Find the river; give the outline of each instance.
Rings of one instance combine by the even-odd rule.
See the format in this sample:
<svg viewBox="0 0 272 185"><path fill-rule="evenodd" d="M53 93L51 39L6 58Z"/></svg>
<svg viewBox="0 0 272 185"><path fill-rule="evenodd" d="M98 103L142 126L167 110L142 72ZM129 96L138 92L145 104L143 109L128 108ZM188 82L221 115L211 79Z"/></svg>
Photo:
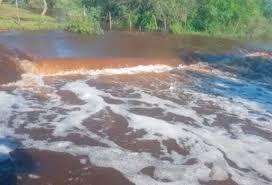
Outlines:
<svg viewBox="0 0 272 185"><path fill-rule="evenodd" d="M192 35L177 36L159 33L108 32L99 36L81 35L63 32L2 32L0 36L0 185L9 185L139 185L268 185L272 183L272 45Z"/></svg>

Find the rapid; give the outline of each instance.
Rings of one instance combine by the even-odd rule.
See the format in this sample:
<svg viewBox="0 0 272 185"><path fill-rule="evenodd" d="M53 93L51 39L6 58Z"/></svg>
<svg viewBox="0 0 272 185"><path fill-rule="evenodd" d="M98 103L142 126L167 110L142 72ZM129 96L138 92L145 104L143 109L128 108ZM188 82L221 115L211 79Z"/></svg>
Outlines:
<svg viewBox="0 0 272 185"><path fill-rule="evenodd" d="M132 184L143 185L272 185L272 46L268 44L260 44L190 35L177 36L154 33L141 33L109 32L102 36L89 36L58 32L42 32L30 33L9 32L0 34L0 185L32 185L41 184L64 185L128 185Z"/></svg>

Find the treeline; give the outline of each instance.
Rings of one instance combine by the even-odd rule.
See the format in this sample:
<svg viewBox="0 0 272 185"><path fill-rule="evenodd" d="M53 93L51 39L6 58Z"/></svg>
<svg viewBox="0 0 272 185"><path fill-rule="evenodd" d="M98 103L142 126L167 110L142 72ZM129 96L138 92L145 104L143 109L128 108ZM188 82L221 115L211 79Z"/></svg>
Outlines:
<svg viewBox="0 0 272 185"><path fill-rule="evenodd" d="M46 0L49 11L55 11L54 15L58 15L60 18L65 17L66 27L67 30L86 33L101 31L101 27L108 29L138 30L143 31L159 31L176 33L193 32L200 32L219 35L231 35L243 37L245 36L250 37L269 36L272 32L271 26L272 20L272 0ZM39 4L42 8L45 0L21 0L27 4L32 6Z"/></svg>

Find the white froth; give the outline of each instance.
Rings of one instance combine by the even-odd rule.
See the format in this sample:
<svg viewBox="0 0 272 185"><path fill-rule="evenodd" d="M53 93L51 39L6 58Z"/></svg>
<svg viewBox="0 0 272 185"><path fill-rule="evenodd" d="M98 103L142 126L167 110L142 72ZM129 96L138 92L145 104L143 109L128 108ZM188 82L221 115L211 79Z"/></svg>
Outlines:
<svg viewBox="0 0 272 185"><path fill-rule="evenodd" d="M0 162L3 160L7 159L8 157L9 159L9 154L12 150L12 149L4 144L1 144L0 142Z"/></svg>
<svg viewBox="0 0 272 185"><path fill-rule="evenodd" d="M40 176L33 174L29 174L28 177L32 179L39 179L40 177Z"/></svg>
<svg viewBox="0 0 272 185"><path fill-rule="evenodd" d="M0 133L0 162L9 158L10 158L10 154L9 156L10 152L12 152L16 147L16 145L6 138L2 136L1 135Z"/></svg>
<svg viewBox="0 0 272 185"><path fill-rule="evenodd" d="M97 70L89 70L83 69L70 71L53 74L54 77L55 76L59 76L76 74L87 75L95 75L93 76L100 75L116 75L127 74L132 75L130 74L148 73L152 72L153 73L158 73L167 72L173 70L174 68L167 65L158 64L154 65L140 65L133 67L115 68L108 68ZM52 76L52 75L48 74L50 75L43 75L46 76Z"/></svg>
<svg viewBox="0 0 272 185"><path fill-rule="evenodd" d="M86 102L86 104L73 111L70 111L69 116L64 116L60 117L58 123L56 123L56 127L54 131L54 134L59 136L61 135L63 136L67 134L66 132L72 129L78 128L79 129L87 129L82 125L82 121L86 119L90 116L102 110L105 106L106 105L103 99L99 96L100 92L95 89L90 88L87 84L83 83L81 83L73 82L68 84L61 89L65 90L69 90L76 93L75 94L81 99Z"/></svg>
<svg viewBox="0 0 272 185"><path fill-rule="evenodd" d="M22 75L22 79L15 82L7 83L9 84L5 84L2 86L18 86L22 88L29 89L33 88L33 89L45 86L42 75L37 74L33 74L25 73L23 74Z"/></svg>
<svg viewBox="0 0 272 185"><path fill-rule="evenodd" d="M136 115L128 111L127 108L120 105L108 105L115 113L123 115L128 119L130 127L136 130L144 129L147 133L147 137L145 139L157 139L173 138L176 140L187 140L187 145L191 147L191 154L200 157L202 164L209 162L215 165L210 173L213 179L218 180L223 180L228 178L228 173L234 172L228 167L226 162L222 163L223 154L218 152L217 148L220 148L227 153L229 158L233 160L241 168L251 168L263 171L263 168L257 164L261 162L265 169L270 169L265 158L261 159L258 163L252 161L248 162L252 155L248 152L252 146L246 142L234 141L227 135L225 135L225 131L215 128L210 130L209 128L199 129L194 128L194 130L184 125L176 125L170 124L165 121L141 115ZM200 125L202 119L187 107L188 111L181 112L175 111L176 104L165 100L161 100L141 92L141 101L151 104L157 104L165 109L180 115L181 114L193 118ZM250 117L247 106L235 104L235 107L226 100L221 101L221 106L232 114L236 114L242 117ZM88 87L88 92L93 92L93 94L99 94L107 97L107 94L103 92L97 93L97 89ZM119 170L124 168L119 166L121 164L110 163L106 163ZM203 178L207 176L201 172L197 173L200 179L205 180L210 180ZM128 178L132 169L123 172ZM106 161L95 159L97 165L104 166L103 164L97 164L100 161ZM265 174L268 178L271 174L266 170ZM112 156L106 156L109 160L115 158ZM118 161L123 160L122 156L118 159L112 161ZM241 150L241 146L249 148L245 150ZM244 156L246 160L241 160L240 156ZM207 99L215 101L211 96ZM216 152L219 157L215 161ZM184 131L184 128L190 130L190 132ZM209 143L212 147L207 146L206 143ZM238 177L232 175L236 178L241 178L240 174ZM257 138L256 143L261 142ZM199 155L199 152L204 154L208 155ZM261 148L267 147L264 144ZM234 146L233 142L238 142ZM249 177L255 175L251 173ZM251 106L251 108L259 108L255 107ZM254 179L250 178L251 182ZM113 153L112 150L109 155ZM197 95L195 92L193 95ZM124 160L125 161L129 162L128 160ZM227 104L222 104L223 102ZM195 143L196 140L198 144ZM185 178L183 178L184 182Z"/></svg>
<svg viewBox="0 0 272 185"><path fill-rule="evenodd" d="M0 116L1 120L6 120L10 117L12 112L11 109L14 104L16 104L17 98L15 96L8 94L5 92L0 91ZM1 131L0 129L0 133L1 135Z"/></svg>
<svg viewBox="0 0 272 185"><path fill-rule="evenodd" d="M199 107L198 100L210 102L219 107L218 113L226 114L244 120L248 119L271 132L272 125L271 120L265 121L266 125L256 122L260 114L268 114L265 108L255 101L235 97L231 100L228 98L205 94L186 87L179 87L178 83L174 83L175 91L169 90L169 97L176 95L190 94L191 100L185 106L156 96L156 91L153 95L138 87L124 87L123 91L130 90L141 95L137 98L117 97L95 87L91 87L84 81L79 80L67 83L60 89L72 92L85 103L81 105L69 105L64 102L55 94L44 104L40 104L31 99L27 99L21 95L21 90L16 90L11 94L0 92L0 105L5 105L0 107L0 134L10 136L21 139L23 146L28 147L69 153L75 155L88 155L90 162L96 166L113 168L119 171L132 182L138 185L189 185L187 184L198 185L199 181L220 180L226 180L230 176L240 185L265 185L270 182L259 179L259 173L268 178L272 178L272 168L266 160L272 159L271 142L261 137L243 134L240 123L230 126L235 135L235 140L227 130L212 125L218 116L214 113L207 115L201 115L192 108ZM103 137L93 133L83 125L84 121L105 109L109 109L125 118L128 122L128 127L134 131L143 130L146 134L141 139L159 141L163 152L158 158L147 152L132 152L111 141L107 136ZM47 140L42 141L32 139L30 135L15 134L13 129L23 124L27 124L24 128L52 128L54 136L65 136L69 133L76 133L93 139L109 146L110 147L97 147L78 145L66 140L51 142ZM176 120L166 121L165 120L131 112L131 108L147 108L146 103L149 108L159 108L163 110L162 117L169 113L174 114L192 119L194 124L199 125L198 128ZM166 66L138 67L133 68L115 69L88 72L90 76L102 74L134 74L140 71L148 72L172 70ZM168 153L162 142L168 139L174 139L180 148L188 149L189 155L181 155L174 151ZM35 110L43 110L38 123L27 123L27 112ZM0 143L0 157L2 152L5 157L13 148ZM118 105L105 102L102 97L114 98L126 103ZM153 177L143 174L141 170L151 166L155 168ZM16 113L14 127L9 127L7 123L10 117ZM185 165L185 161L192 158L198 159L196 163L191 165ZM128 103L132 100L143 102L142 106ZM56 117L49 122L45 117L56 113ZM55 108L62 108L65 113L54 112ZM247 173L239 169L250 169ZM163 156L172 160L162 160ZM205 125L203 121L207 121L210 125ZM218 84L221 88L225 84Z"/></svg>
<svg viewBox="0 0 272 185"><path fill-rule="evenodd" d="M103 167L108 167L113 168L121 172L129 179L134 183L139 185L143 184L154 185L160 185L167 184L162 180L167 180L171 182L166 183L170 185L193 184L198 184L198 178L202 179L202 177L208 176L209 171L206 167L202 168L196 168L192 166L184 166L180 164L171 163L167 161L159 160L147 153L134 153L126 150L122 150L110 148L92 147L89 155L90 161L93 164ZM146 175L141 172L145 167L155 167L154 177L150 177ZM194 173L199 177L197 178L192 178Z"/></svg>

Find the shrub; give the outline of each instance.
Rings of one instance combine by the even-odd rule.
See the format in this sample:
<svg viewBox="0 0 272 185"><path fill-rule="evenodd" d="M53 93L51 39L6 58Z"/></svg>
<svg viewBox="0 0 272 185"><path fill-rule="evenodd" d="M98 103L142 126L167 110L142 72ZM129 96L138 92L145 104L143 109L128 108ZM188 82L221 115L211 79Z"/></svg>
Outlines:
<svg viewBox="0 0 272 185"><path fill-rule="evenodd" d="M180 24L182 23L175 22L173 23L169 26L169 31L172 33L176 34L180 34L185 31L184 30L184 29L182 25Z"/></svg>
<svg viewBox="0 0 272 185"><path fill-rule="evenodd" d="M94 18L90 16L78 15L80 16L71 16L67 18L67 22L64 27L64 30L71 32L82 33L88 34L93 33L98 34L102 33L102 30L98 21Z"/></svg>
<svg viewBox="0 0 272 185"><path fill-rule="evenodd" d="M156 23L153 17L149 15L140 15L142 16L138 16L138 19L136 25L137 27L141 27L144 31L155 31L157 28Z"/></svg>

